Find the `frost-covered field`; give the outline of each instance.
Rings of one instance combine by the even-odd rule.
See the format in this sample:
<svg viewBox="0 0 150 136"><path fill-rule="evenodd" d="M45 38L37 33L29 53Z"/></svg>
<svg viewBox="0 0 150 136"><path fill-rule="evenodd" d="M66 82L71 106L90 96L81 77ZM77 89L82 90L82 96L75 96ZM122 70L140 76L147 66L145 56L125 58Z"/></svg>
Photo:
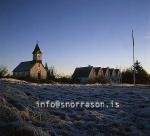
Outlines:
<svg viewBox="0 0 150 136"><path fill-rule="evenodd" d="M137 87L127 86L104 86L96 84L97 85L63 85L59 84L51 85L44 84L40 85L11 79L0 79L0 136L150 136L150 87L146 86ZM108 103L112 101L112 100L118 102L120 107L118 108L110 107L106 108L74 108L76 109L68 108L64 109L56 108L38 108L35 103L37 101L43 101L48 100L53 101L57 100L66 101L103 101Z"/></svg>

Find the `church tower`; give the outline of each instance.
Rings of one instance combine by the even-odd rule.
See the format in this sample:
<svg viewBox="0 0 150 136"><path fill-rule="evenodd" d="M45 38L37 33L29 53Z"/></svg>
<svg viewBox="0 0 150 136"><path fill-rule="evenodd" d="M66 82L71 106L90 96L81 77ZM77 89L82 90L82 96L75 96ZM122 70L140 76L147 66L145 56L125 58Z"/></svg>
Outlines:
<svg viewBox="0 0 150 136"><path fill-rule="evenodd" d="M38 44L37 42L34 50L32 53L33 55L33 61L37 62L41 62L42 64L42 53L38 45Z"/></svg>

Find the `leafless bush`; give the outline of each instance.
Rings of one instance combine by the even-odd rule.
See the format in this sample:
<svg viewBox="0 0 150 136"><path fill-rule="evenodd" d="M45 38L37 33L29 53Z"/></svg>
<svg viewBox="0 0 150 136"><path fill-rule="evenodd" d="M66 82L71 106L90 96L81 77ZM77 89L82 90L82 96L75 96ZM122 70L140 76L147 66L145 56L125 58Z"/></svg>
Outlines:
<svg viewBox="0 0 150 136"><path fill-rule="evenodd" d="M8 73L8 71L7 67L1 66L0 69L0 77L3 77L7 75Z"/></svg>

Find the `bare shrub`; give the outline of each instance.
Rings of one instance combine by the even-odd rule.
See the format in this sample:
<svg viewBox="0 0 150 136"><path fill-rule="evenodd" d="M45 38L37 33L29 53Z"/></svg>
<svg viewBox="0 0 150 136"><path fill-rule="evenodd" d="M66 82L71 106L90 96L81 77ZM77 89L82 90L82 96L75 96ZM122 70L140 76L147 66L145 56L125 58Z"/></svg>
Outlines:
<svg viewBox="0 0 150 136"><path fill-rule="evenodd" d="M8 73L8 71L7 67L1 66L0 69L0 77L3 77L7 75Z"/></svg>

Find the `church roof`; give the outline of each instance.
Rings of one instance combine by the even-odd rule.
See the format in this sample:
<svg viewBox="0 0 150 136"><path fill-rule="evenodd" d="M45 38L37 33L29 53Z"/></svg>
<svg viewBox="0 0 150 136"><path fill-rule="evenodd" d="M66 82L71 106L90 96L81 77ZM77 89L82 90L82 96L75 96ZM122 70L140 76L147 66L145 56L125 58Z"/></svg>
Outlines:
<svg viewBox="0 0 150 136"><path fill-rule="evenodd" d="M13 72L17 72L28 71L32 68L35 63L34 61L27 61L25 62L21 62L13 71Z"/></svg>
<svg viewBox="0 0 150 136"><path fill-rule="evenodd" d="M32 54L41 53L42 53L39 47L38 43L37 43L33 52L32 53Z"/></svg>
<svg viewBox="0 0 150 136"><path fill-rule="evenodd" d="M91 66L87 66L89 67L82 67L76 68L72 76L74 78L87 77L89 77L89 75L93 67Z"/></svg>

